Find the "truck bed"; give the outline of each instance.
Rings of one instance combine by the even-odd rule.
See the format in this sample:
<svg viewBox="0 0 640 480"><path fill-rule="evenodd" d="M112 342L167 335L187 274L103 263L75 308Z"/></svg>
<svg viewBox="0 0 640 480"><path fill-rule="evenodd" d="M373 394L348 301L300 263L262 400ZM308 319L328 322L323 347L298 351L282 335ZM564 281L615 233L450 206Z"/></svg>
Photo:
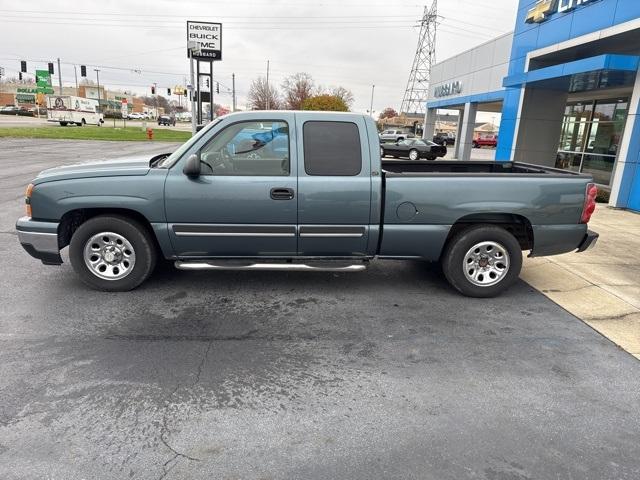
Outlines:
<svg viewBox="0 0 640 480"><path fill-rule="evenodd" d="M465 162L454 160L428 161L410 161L382 160L382 169L386 176L422 176L434 174L464 174L471 175L494 174L526 175L559 176L582 176L575 172L536 165L516 162L474 161Z"/></svg>

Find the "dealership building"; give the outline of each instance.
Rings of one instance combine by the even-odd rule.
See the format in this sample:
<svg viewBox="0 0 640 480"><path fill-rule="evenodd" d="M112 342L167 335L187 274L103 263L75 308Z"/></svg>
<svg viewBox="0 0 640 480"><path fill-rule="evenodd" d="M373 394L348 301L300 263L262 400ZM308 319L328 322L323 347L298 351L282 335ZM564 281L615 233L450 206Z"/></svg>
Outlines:
<svg viewBox="0 0 640 480"><path fill-rule="evenodd" d="M454 156L462 161L470 158L477 112L501 112L501 118L496 160L534 163L590 174L599 185L611 192L610 205L640 211L640 74L640 0L519 0L515 30L433 66L425 124L425 138L434 132L438 109L454 109L460 112Z"/></svg>

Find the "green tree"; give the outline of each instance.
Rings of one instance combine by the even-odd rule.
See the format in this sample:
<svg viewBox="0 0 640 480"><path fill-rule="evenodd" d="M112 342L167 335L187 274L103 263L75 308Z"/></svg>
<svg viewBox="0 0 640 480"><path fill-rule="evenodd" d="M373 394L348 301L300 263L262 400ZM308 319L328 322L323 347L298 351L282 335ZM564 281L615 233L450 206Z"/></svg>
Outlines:
<svg viewBox="0 0 640 480"><path fill-rule="evenodd" d="M331 111L349 111L347 104L338 96L326 94L322 94L311 97L305 100L302 105L302 110Z"/></svg>

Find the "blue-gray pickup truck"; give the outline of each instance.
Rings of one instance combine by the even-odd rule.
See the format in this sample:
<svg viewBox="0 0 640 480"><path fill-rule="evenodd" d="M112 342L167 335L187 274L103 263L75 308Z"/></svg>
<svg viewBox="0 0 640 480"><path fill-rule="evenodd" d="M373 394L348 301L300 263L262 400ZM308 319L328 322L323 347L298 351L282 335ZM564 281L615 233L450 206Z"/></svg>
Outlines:
<svg viewBox="0 0 640 480"><path fill-rule="evenodd" d="M148 158L79 164L42 171L26 190L27 215L17 221L18 238L27 252L47 265L62 264L60 251L68 245L70 262L82 281L95 288L110 291L126 291L139 286L152 272L158 258L174 261L177 268L187 270L218 269L329 271L361 271L374 259L417 259L440 262L448 282L466 296L487 297L497 295L516 280L522 266L522 250L535 257L588 249L598 237L586 227L595 206L596 189L589 176L527 164L507 162L410 161L382 161L376 125L369 116L351 113L258 111L230 114L213 122L172 153Z"/></svg>

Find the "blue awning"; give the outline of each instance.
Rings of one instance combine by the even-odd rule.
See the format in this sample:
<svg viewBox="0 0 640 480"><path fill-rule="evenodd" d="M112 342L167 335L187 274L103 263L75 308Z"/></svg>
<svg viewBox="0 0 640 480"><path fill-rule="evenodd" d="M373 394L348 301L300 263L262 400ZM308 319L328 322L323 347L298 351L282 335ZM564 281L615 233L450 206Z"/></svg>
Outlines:
<svg viewBox="0 0 640 480"><path fill-rule="evenodd" d="M542 68L519 74L512 75L503 79L503 86L508 87L521 87L528 84L543 82L547 82L560 79L566 79L578 75L604 71L611 72L637 72L640 62L640 57L629 55L606 54Z"/></svg>

